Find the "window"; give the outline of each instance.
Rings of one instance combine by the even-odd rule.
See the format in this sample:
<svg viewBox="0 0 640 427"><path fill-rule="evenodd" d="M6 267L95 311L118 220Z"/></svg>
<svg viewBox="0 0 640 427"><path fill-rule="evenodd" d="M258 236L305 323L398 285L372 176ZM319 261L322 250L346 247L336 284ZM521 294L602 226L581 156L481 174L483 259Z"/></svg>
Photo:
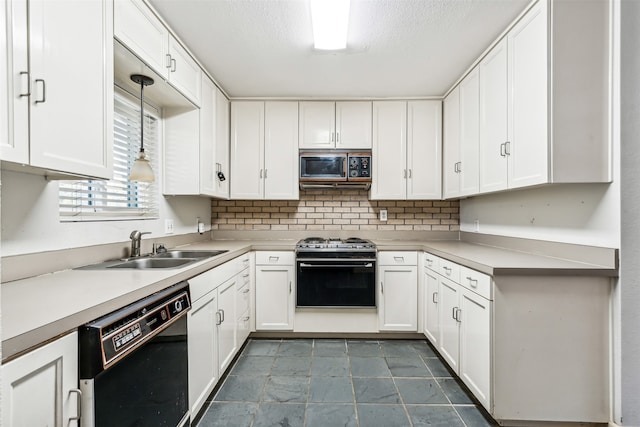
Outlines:
<svg viewBox="0 0 640 427"><path fill-rule="evenodd" d="M59 213L62 221L121 220L158 218L158 195L156 183L139 183L128 179L131 168L139 150L140 140L140 107L134 98L117 89L114 102L113 178L109 181L97 180L59 181ZM158 115L148 112L154 108L145 106L144 131L144 147L156 176L158 172Z"/></svg>

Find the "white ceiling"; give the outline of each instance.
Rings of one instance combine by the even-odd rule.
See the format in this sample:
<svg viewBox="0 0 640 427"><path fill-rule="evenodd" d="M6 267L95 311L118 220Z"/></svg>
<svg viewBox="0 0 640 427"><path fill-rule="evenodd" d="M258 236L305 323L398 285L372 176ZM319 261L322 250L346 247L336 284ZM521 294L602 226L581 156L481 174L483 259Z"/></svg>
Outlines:
<svg viewBox="0 0 640 427"><path fill-rule="evenodd" d="M148 0L152 4L208 71L231 97L276 97L323 98L441 96L526 6L531 0L351 0L348 48L340 52L314 51L309 4L307 0Z"/></svg>

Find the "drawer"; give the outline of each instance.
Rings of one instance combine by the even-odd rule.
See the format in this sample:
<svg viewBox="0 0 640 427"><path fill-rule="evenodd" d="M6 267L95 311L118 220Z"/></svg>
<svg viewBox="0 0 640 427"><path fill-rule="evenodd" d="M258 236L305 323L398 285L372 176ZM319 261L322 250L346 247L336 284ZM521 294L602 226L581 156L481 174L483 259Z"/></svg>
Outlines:
<svg viewBox="0 0 640 427"><path fill-rule="evenodd" d="M481 273L463 266L460 266L460 285L480 295L489 300L492 300L491 291L491 277L483 273Z"/></svg>
<svg viewBox="0 0 640 427"><path fill-rule="evenodd" d="M237 272L241 272L246 269L249 268L250 264L250 253L248 252L234 259L236 263Z"/></svg>
<svg viewBox="0 0 640 427"><path fill-rule="evenodd" d="M294 265L295 259L294 252L286 251L257 251L256 254L256 265Z"/></svg>
<svg viewBox="0 0 640 427"><path fill-rule="evenodd" d="M438 273L443 276L459 284L460 274L460 265L445 259L441 258L439 260L439 268Z"/></svg>
<svg viewBox="0 0 640 427"><path fill-rule="evenodd" d="M417 265L417 252L409 251L384 251L378 253L378 265L385 265L389 266L400 265Z"/></svg>
<svg viewBox="0 0 640 427"><path fill-rule="evenodd" d="M236 274L234 261L232 260L189 279L188 279L190 291L191 299L194 302Z"/></svg>
<svg viewBox="0 0 640 427"><path fill-rule="evenodd" d="M240 286L237 291L237 313L243 314L249 310L250 306L250 287L247 283L246 285L238 285Z"/></svg>
<svg viewBox="0 0 640 427"><path fill-rule="evenodd" d="M423 257L424 263L424 267L433 271L439 273L440 259L440 258L436 256L429 253L424 253Z"/></svg>

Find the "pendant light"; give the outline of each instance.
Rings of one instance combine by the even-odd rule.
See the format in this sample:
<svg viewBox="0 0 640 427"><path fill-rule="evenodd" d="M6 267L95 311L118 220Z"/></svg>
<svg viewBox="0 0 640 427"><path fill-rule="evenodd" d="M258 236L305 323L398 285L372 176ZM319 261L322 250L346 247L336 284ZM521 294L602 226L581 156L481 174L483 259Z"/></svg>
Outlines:
<svg viewBox="0 0 640 427"><path fill-rule="evenodd" d="M140 85L140 100L141 104L140 109L141 118L140 141L140 150L130 172L129 180L133 181L148 182L152 182L155 180L153 171L147 158L145 153L143 144L144 140L144 97L143 99L144 86L152 85L155 81L150 77L138 74L134 74L130 76L131 80Z"/></svg>

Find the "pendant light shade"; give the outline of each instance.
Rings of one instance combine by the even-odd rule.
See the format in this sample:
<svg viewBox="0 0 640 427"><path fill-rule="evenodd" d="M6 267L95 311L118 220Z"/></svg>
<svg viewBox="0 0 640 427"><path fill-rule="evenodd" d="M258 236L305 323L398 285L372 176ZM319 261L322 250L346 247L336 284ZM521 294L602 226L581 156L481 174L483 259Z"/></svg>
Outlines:
<svg viewBox="0 0 640 427"><path fill-rule="evenodd" d="M140 145L140 150L137 159L135 160L130 172L129 180L133 181L148 182L153 182L155 179L153 171L144 151L144 99L143 94L144 90L144 86L152 85L154 82L153 78L138 74L130 75L131 80L139 84L140 84L140 110L141 114Z"/></svg>

